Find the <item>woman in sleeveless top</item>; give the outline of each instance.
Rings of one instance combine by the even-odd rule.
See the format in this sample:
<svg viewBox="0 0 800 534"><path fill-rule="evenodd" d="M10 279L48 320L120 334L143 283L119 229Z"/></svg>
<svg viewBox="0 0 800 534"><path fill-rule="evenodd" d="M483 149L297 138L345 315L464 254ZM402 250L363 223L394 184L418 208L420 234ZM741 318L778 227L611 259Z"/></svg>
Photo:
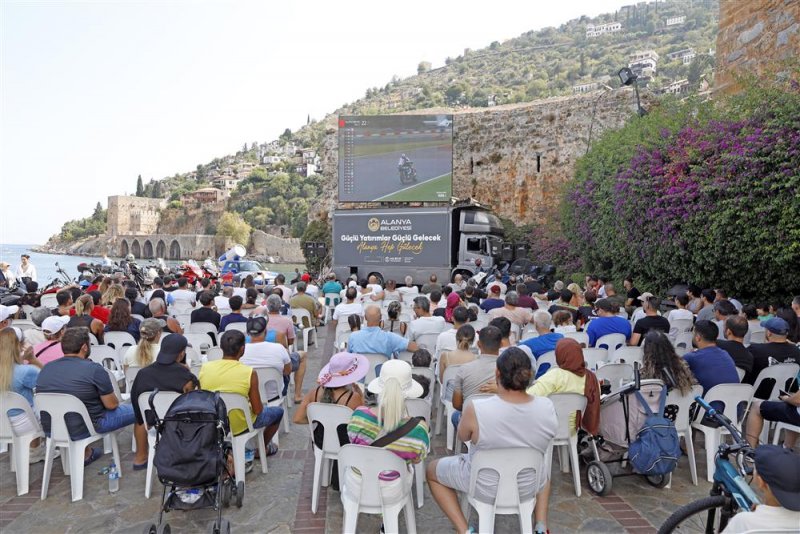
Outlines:
<svg viewBox="0 0 800 534"><path fill-rule="evenodd" d="M84 294L75 302L75 315L71 317L67 324L67 328L78 327L83 327L88 328L91 333L97 338L98 343L102 344L104 327L103 322L90 315L94 307L93 299L89 294Z"/></svg>

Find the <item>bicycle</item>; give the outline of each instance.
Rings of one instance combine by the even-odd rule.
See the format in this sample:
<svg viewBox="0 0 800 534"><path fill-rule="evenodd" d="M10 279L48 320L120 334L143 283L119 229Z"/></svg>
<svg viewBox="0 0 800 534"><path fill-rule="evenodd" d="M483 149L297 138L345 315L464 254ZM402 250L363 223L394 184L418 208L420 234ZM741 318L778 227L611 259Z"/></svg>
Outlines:
<svg viewBox="0 0 800 534"><path fill-rule="evenodd" d="M753 476L752 462L754 451L727 417L719 413L699 396L694 399L706 412L708 416L714 418L727 429L734 441L733 445L725 443L720 445L715 460L714 482L709 496L690 503L678 509L666 520L658 531L658 534L693 532L703 532L709 534L720 532L725 528L731 517L741 510L749 511L761 502L745 478ZM733 455L737 458L736 466L729 457Z"/></svg>

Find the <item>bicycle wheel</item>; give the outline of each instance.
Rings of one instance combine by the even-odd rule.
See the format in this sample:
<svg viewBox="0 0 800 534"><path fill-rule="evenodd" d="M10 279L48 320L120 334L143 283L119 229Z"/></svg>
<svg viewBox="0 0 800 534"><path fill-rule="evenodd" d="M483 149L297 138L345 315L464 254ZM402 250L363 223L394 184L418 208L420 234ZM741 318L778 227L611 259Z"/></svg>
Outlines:
<svg viewBox="0 0 800 534"><path fill-rule="evenodd" d="M727 500L725 496L720 495L708 497L691 502L675 511L662 525L657 534L682 533L706 533L711 534L721 531L726 524L718 524L723 520L727 524L727 518L723 518L723 509L726 505Z"/></svg>

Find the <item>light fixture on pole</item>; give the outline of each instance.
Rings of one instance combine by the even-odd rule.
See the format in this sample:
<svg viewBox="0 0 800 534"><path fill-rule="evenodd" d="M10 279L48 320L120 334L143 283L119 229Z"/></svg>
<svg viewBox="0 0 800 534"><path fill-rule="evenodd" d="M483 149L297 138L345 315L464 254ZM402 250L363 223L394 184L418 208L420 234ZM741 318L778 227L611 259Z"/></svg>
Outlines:
<svg viewBox="0 0 800 534"><path fill-rule="evenodd" d="M635 92L637 108L637 113L641 116L647 115L647 110L641 105L638 87L638 77L629 67L625 67L619 70L618 75L623 86L628 86L633 85Z"/></svg>

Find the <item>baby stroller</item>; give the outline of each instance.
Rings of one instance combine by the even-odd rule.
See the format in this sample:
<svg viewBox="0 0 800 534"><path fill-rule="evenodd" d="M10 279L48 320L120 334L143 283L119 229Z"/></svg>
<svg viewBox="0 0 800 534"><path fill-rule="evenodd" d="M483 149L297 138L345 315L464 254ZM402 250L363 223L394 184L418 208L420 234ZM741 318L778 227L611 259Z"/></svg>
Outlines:
<svg viewBox="0 0 800 534"><path fill-rule="evenodd" d="M679 441L674 426L670 421L663 419L667 388L661 380L640 380L637 362L634 372L634 381L623 386L621 390L601 396L600 432L598 436L583 436L581 455L589 461L587 468L587 482L591 490L602 497L611 491L614 477L637 475L644 475L648 483L657 488L663 488L668 484L680 453ZM657 457L658 466L649 473L637 471L630 459L631 444L640 445L640 432L653 415L657 417L657 421L663 424L657 430L664 446ZM641 396L648 407L644 406L637 393Z"/></svg>
<svg viewBox="0 0 800 534"><path fill-rule="evenodd" d="M217 517L210 527L211 534L230 534L230 522L221 515L221 507L228 507L233 500L237 507L242 507L244 495L244 482L237 483L228 470L227 459L232 447L224 439L229 430L229 424L226 407L218 392L195 390L184 394L175 399L163 419L155 418L156 439L154 465L158 472L159 481L164 485L158 523L149 525L145 530L145 534L169 534L171 529L163 519L163 514L172 510L192 510L210 507L217 511ZM152 414L156 414L153 400L158 390L150 394L149 403Z"/></svg>

